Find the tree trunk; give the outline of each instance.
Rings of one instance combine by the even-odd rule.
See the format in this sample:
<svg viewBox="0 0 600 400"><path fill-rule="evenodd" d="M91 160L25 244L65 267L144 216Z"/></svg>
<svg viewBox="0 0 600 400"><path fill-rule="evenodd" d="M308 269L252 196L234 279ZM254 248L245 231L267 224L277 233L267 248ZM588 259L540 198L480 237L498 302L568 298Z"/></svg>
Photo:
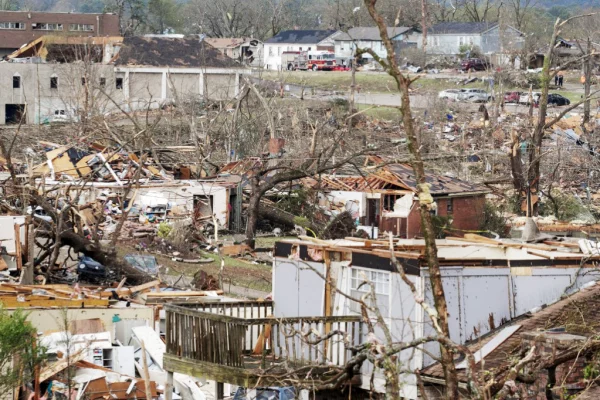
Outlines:
<svg viewBox="0 0 600 400"><path fill-rule="evenodd" d="M245 243L252 248L255 248L255 242L256 230L259 218L260 206L260 201L262 196L262 192L258 188L258 184L257 186L253 181L252 185L252 189L247 210L246 238Z"/></svg>
<svg viewBox="0 0 600 400"><path fill-rule="evenodd" d="M584 76L585 80L584 85L584 108L583 123L585 129L585 124L589 123L590 119L590 105L591 101L589 98L590 95L592 82L591 83L592 73L591 58L592 47L590 38L588 37L587 41L586 56L587 56L584 60Z"/></svg>
<svg viewBox="0 0 600 400"><path fill-rule="evenodd" d="M411 162L417 183L417 195L419 202L422 230L425 241L425 253L429 272L435 307L439 318L438 322L443 335L449 339L448 312L437 253L437 249L433 224L430 211L434 203L429 189L430 185L426 183L424 165L421 155L414 122L411 111L409 89L411 82L408 77L403 75L398 68L393 45L387 34L387 25L382 17L375 9L376 0L365 0L369 13L377 25L387 50L388 73L396 80L397 87L401 94L401 108L403 123L407 139L407 144L411 158ZM453 359L453 352L450 346L440 345L441 357L441 362L444 372L448 399L454 400L459 398L458 379Z"/></svg>
<svg viewBox="0 0 600 400"><path fill-rule="evenodd" d="M546 54L541 75L541 95L539 101L538 118L532 137L532 144L528 149L529 157L528 188L532 195L538 195L539 193L542 142L546 120L550 79L550 67L552 63L554 43L556 42L560 20L556 20L549 48ZM535 203L531 205L532 211L532 217L538 214L538 202Z"/></svg>
<svg viewBox="0 0 600 400"><path fill-rule="evenodd" d="M426 53L427 47L427 27L428 7L427 0L421 0L421 10L422 16L421 20L422 38L422 47L423 53ZM425 67L425 65L422 66Z"/></svg>

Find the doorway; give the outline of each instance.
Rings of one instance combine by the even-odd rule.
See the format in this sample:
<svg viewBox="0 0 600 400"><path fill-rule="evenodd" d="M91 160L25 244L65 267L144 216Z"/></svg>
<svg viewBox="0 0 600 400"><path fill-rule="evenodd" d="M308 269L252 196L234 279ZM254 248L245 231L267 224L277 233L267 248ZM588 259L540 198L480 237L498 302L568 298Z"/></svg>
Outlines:
<svg viewBox="0 0 600 400"><path fill-rule="evenodd" d="M5 104L5 124L14 124L25 123L25 104Z"/></svg>

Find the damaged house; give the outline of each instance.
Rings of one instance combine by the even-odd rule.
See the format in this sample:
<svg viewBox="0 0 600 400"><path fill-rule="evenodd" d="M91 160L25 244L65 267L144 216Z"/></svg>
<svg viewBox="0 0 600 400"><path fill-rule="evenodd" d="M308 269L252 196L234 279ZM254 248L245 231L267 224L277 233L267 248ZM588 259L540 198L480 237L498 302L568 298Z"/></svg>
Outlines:
<svg viewBox="0 0 600 400"><path fill-rule="evenodd" d="M599 278L595 265L598 255L591 254L576 241L557 242L549 240L536 245L513 240L494 240L475 235L436 240L449 317L450 338L458 343L472 342L474 350L482 347L487 350L487 343L499 344L492 336L483 339L481 344L477 339L490 332L503 337L503 331L495 329L510 320L521 327L522 333L568 325L568 333L582 335L582 319L591 327L595 322L595 317L587 310L585 318L572 308L571 315L554 311L540 313L544 318L529 322L529 313L534 314L545 304L549 304ZM382 241L347 238L343 240L284 240L275 244L273 267L273 319L288 318L314 319L363 317L360 304L351 298L361 298L378 308L390 331L394 343L408 342L436 334L427 313L415 298L423 297L428 304L434 304L425 254L424 240L394 239L393 250L401 268L418 292L414 295L392 262L389 241ZM420 370L433 364L440 347L435 341L423 344L423 353L418 348L401 351L398 356L404 371ZM485 366L502 372L513 354L518 354L519 341L517 333L507 346L502 345ZM378 373L372 378L372 365L365 363L361 369L361 382L353 383L367 390L374 386L376 392L385 394L386 378ZM420 399L415 375L401 375L403 399ZM430 383L443 382L443 373L438 366L423 370L431 377ZM584 309L595 310L593 302L577 301ZM386 342L383 333L376 327L376 340ZM327 327L318 330L321 335L328 334ZM375 291L375 298L368 294Z"/></svg>
<svg viewBox="0 0 600 400"><path fill-rule="evenodd" d="M32 42L8 56L9 62L0 64L0 124L67 122L77 122L81 115L120 115L121 111L130 111L154 109L179 102L188 102L205 100L222 101L233 98L239 93L241 76L251 71L207 44L194 38L132 37L123 38L117 37L97 38L45 37Z"/></svg>
<svg viewBox="0 0 600 400"><path fill-rule="evenodd" d="M379 232L392 232L396 237L411 238L421 235L421 222L416 195L417 185L412 167L407 164L389 164L370 172L366 172L365 176L323 175L316 180L312 179L306 181L310 186L323 192L320 201L320 206L335 213L342 211L349 211L355 219L359 221L358 228L364 230L372 237L377 237ZM485 196L490 190L482 185L474 184L450 177L427 173L426 180L430 185L430 191L436 206L434 213L447 221L447 225L458 230L477 230L483 219Z"/></svg>

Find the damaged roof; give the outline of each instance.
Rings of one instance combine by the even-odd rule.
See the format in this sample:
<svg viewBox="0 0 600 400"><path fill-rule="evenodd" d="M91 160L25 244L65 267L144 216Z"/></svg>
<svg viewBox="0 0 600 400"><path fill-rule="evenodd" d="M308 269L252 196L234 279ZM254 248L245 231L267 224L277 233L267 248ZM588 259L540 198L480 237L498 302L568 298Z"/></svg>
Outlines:
<svg viewBox="0 0 600 400"><path fill-rule="evenodd" d="M550 305L534 314L528 314L501 326L490 334L473 342L468 348L474 353L496 337L506 328L510 326L521 326L518 330L503 341L489 353L483 357L484 369L489 372L501 373L507 371L516 356L518 360L521 349L521 334L528 332L542 333L554 328L564 328L565 333L588 337L597 335L600 324L600 315L597 311L600 307L600 283L592 282L578 292L567 298ZM422 375L425 377L444 378L444 373L441 364L437 363L422 370ZM467 382L466 369L459 369L458 373L460 381ZM482 368L481 363L477 363L477 369Z"/></svg>
<svg viewBox="0 0 600 400"><path fill-rule="evenodd" d="M227 48L234 48L249 42L256 41L258 44L259 40L248 38L205 38L204 41L214 47L218 49Z"/></svg>
<svg viewBox="0 0 600 400"><path fill-rule="evenodd" d="M314 187L318 183L320 188L324 189L346 191L397 190L408 190L414 192L418 189L413 169L409 164L390 164L381 167L374 171L365 172L364 176L338 176L332 175L322 176L319 181L313 181ZM468 182L452 177L434 174L430 172L426 172L426 182L430 184L430 191L433 196L467 194L481 194L491 192L486 186Z"/></svg>
<svg viewBox="0 0 600 400"><path fill-rule="evenodd" d="M123 46L115 60L115 65L123 66L128 65L149 66L164 67L162 66L177 67L202 67L225 68L241 68L240 64L236 62L205 42L192 38L168 38L146 37L126 37L123 42Z"/></svg>
<svg viewBox="0 0 600 400"><path fill-rule="evenodd" d="M328 38L338 31L334 30L288 30L280 32L273 37L265 41L266 44L288 43L303 44L313 44L318 43Z"/></svg>

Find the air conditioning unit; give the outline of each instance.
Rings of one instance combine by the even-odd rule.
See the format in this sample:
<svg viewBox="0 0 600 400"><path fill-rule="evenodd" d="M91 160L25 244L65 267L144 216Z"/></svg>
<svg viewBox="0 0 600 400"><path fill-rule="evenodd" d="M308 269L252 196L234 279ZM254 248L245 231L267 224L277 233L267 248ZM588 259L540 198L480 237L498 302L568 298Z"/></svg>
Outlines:
<svg viewBox="0 0 600 400"><path fill-rule="evenodd" d="M31 23L32 27L36 27L37 25L37 23L32 23L32 25Z"/></svg>

